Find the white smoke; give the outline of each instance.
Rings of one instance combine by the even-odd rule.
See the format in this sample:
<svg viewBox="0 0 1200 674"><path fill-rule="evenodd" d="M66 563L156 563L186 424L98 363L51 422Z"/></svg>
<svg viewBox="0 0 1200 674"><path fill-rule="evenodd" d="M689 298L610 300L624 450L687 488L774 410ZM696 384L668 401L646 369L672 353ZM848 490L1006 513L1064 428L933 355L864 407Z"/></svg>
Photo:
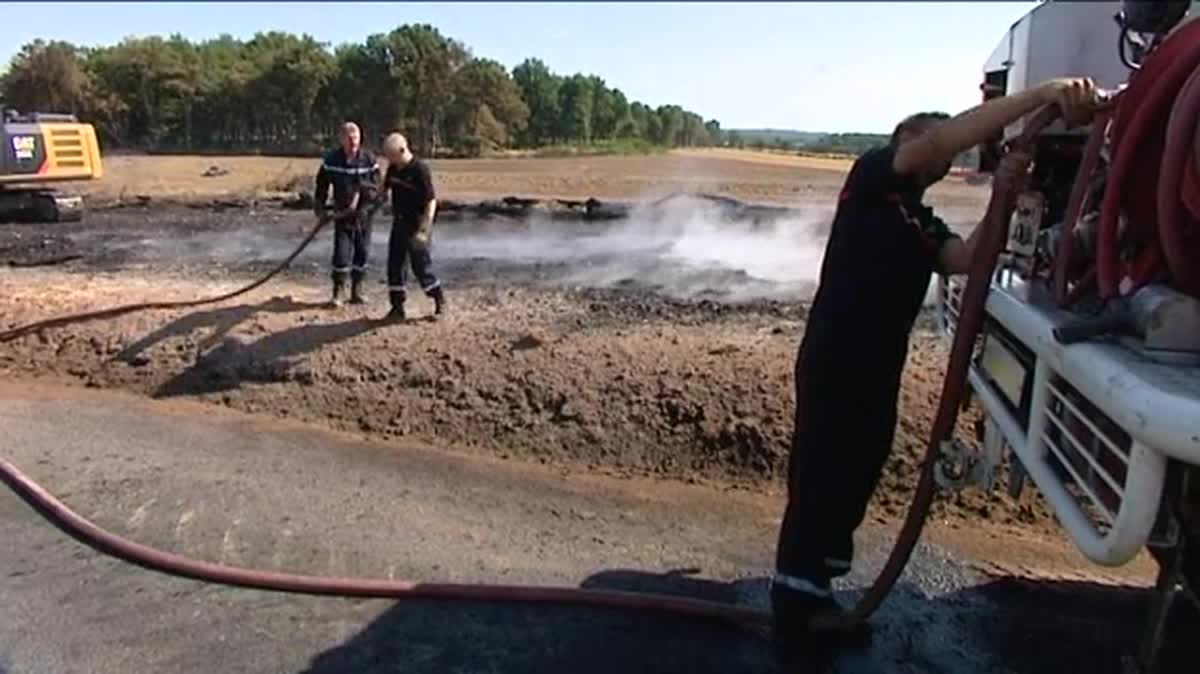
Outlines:
<svg viewBox="0 0 1200 674"><path fill-rule="evenodd" d="M486 226L473 228L444 228L438 239L439 260L447 261L455 258L499 260L526 265L560 265L565 268L553 281L569 285L595 287L632 286L650 289L680 298L708 297L734 302L762 299L799 299L809 293L818 275L832 209L814 207L777 219L758 223L728 219L720 205L702 199L680 198L635 210L626 221L583 224L541 221L519 226Z"/></svg>
<svg viewBox="0 0 1200 674"><path fill-rule="evenodd" d="M832 201L819 201L775 212L732 208L725 199L677 194L634 210L627 219L603 222L554 221L544 218L520 223L499 219L439 223L435 232L434 269L448 281L534 282L562 286L641 288L684 299L708 298L726 302L763 300L802 301L810 299L818 277L834 210ZM286 226L244 227L235 225L217 230L124 239L114 233L92 232L109 252L123 252L136 259L170 260L182 264L269 264L281 260L293 249L312 222L301 214L258 215ZM297 268L327 271L332 247L332 232L326 230L299 259ZM374 280L383 279L387 256L388 222L385 218L375 226L370 264ZM973 217L971 213L954 211L952 224L962 226ZM926 302L934 298L932 283ZM294 225L294 236L288 236L289 225Z"/></svg>

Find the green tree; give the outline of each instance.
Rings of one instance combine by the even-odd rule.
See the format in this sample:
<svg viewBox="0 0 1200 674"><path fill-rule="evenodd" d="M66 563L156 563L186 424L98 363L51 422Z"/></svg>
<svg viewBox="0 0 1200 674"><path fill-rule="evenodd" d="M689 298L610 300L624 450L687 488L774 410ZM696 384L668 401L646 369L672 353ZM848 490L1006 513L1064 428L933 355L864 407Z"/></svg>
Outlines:
<svg viewBox="0 0 1200 674"><path fill-rule="evenodd" d="M539 59L529 58L513 69L513 77L529 110L529 119L525 132L520 135L521 143L532 146L553 142L557 139L560 118L559 93L562 79L557 76Z"/></svg>
<svg viewBox="0 0 1200 674"><path fill-rule="evenodd" d="M367 40L378 37L389 73L390 84L396 87L394 95L396 106L395 126L401 128L412 127L407 134L417 151L427 154L435 153L440 140L437 133L441 119L452 100L454 75L471 57L464 45L443 35L431 25L403 25L385 36L373 36Z"/></svg>
<svg viewBox="0 0 1200 674"><path fill-rule="evenodd" d="M652 120L657 121L656 113L648 106L640 102L635 102L630 105L630 119L635 132L633 137L639 138L653 142L657 142L660 134L660 130L656 123L652 129Z"/></svg>
<svg viewBox="0 0 1200 674"><path fill-rule="evenodd" d="M246 57L253 65L253 75L245 85L254 93L255 102L254 113L258 126L256 133L262 143L271 146L308 145L313 139L314 122L312 112L318 96L335 74L336 66L333 56L325 50L325 46L308 35L296 36L280 32L258 33L246 46Z"/></svg>
<svg viewBox="0 0 1200 674"><path fill-rule="evenodd" d="M248 85L254 75L245 53L245 44L228 35L222 35L217 38L200 43L197 47L199 66L197 98L192 109L194 142L209 148L232 148L249 141L248 111L252 101Z"/></svg>
<svg viewBox="0 0 1200 674"><path fill-rule="evenodd" d="M708 134L702 117L694 113L684 111L682 115L682 125L676 145L685 147L704 146L709 144Z"/></svg>
<svg viewBox="0 0 1200 674"><path fill-rule="evenodd" d="M719 121L715 120L706 121L704 125L710 145L716 145L720 146L725 144L725 135L722 130Z"/></svg>
<svg viewBox="0 0 1200 674"><path fill-rule="evenodd" d="M685 121L683 108L675 105L664 105L657 108L654 113L659 122L658 133L652 140L666 146L677 146L681 144Z"/></svg>
<svg viewBox="0 0 1200 674"><path fill-rule="evenodd" d="M587 80L592 98L591 107L591 139L598 140L607 140L615 137L618 123L620 119L613 90L609 89L603 79L591 75Z"/></svg>
<svg viewBox="0 0 1200 674"><path fill-rule="evenodd" d="M461 139L474 153L483 148L494 148L507 145L512 137L524 131L530 114L529 109L522 97L520 89L501 64L493 60L476 58L469 62L454 74L453 97L445 118L445 132L448 137Z"/></svg>
<svg viewBox="0 0 1200 674"><path fill-rule="evenodd" d="M562 139L582 144L590 143L592 139L592 108L593 102L591 82L583 74L576 74L564 79L559 89L559 99L560 115L557 136Z"/></svg>
<svg viewBox="0 0 1200 674"><path fill-rule="evenodd" d="M327 144L335 140L341 124L346 121L354 121L360 124L368 138L375 137L393 128L409 128L411 120L406 117L407 106L390 67L385 35L373 35L363 44L342 45L335 50L336 74L317 97L316 106L323 121L322 134Z"/></svg>
<svg viewBox="0 0 1200 674"><path fill-rule="evenodd" d="M313 152L334 142L343 120L360 123L370 146L392 129L403 130L419 153L434 154L439 144L469 151L516 145L534 147L560 142L587 144L619 139L638 139L669 146L722 142L719 124L672 104L653 108L632 100L597 76L581 73L561 78L539 59L529 57L510 72L493 60L473 57L467 47L430 26L410 24L332 49L310 36L271 31L244 40L225 35L195 43L180 36L132 38L107 46L84 49L68 43L37 40L23 46L0 76L0 96L8 106L37 111L70 112L97 125L104 140L137 149ZM830 138L828 143L857 144L857 139Z"/></svg>
<svg viewBox="0 0 1200 674"><path fill-rule="evenodd" d="M631 106L624 93L619 89L613 88L610 92L614 123L611 137L626 139L633 139L639 137L636 125L631 115Z"/></svg>
<svg viewBox="0 0 1200 674"><path fill-rule="evenodd" d="M140 147L178 147L186 140L191 104L198 90L198 64L188 42L177 35L168 40L155 36L146 38L129 38L114 46L100 49L92 53L87 62L95 77L95 85L121 99L124 104L123 114L116 121L118 132L127 142Z"/></svg>
<svg viewBox="0 0 1200 674"><path fill-rule="evenodd" d="M89 106L89 100L93 93L92 83L83 61L81 50L71 44L60 41L46 42L40 39L23 46L19 53L11 60L8 70L0 80L0 91L7 107L27 112L50 112L76 114L87 113Z"/></svg>

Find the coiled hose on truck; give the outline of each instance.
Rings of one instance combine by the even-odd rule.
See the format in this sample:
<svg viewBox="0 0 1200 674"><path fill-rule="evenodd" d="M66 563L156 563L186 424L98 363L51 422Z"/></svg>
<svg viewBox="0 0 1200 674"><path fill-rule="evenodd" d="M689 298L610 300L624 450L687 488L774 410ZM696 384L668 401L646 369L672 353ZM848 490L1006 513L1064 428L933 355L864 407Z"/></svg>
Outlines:
<svg viewBox="0 0 1200 674"><path fill-rule="evenodd" d="M184 578L246 588L306 594L366 598L460 600L563 604L659 612L757 626L769 623L770 612L761 609L693 599L624 592L552 587L433 583L374 579L321 577L236 567L196 560L139 544L103 529L79 515L7 461L0 459L0 480L46 520L77 541L100 552L150 570ZM984 304L998 255L1003 251L1019 185L1008 191L994 189L983 220L980 242L973 255L941 397L914 499L890 556L879 576L847 617L850 623L862 622L877 609L898 579L920 536L935 490L933 474L941 443L951 436L964 390L969 362L982 322ZM1057 107L1048 106L1034 114L1019 137L1010 143L1010 148L1027 148L1039 131L1058 117ZM294 258L326 223L321 221L287 262ZM258 287L286 265L286 261L275 272L227 297ZM186 303L159 303L153 307L169 308L195 305Z"/></svg>
<svg viewBox="0 0 1200 674"><path fill-rule="evenodd" d="M1200 21L1192 21L1178 28L1145 60L1122 93L1109 131L1114 152L1100 209L1095 266L1096 286L1103 300L1126 294L1168 273L1175 288L1200 299L1200 149ZM1136 250L1136 255L1125 255L1122 247ZM1122 213L1129 219L1122 229Z"/></svg>

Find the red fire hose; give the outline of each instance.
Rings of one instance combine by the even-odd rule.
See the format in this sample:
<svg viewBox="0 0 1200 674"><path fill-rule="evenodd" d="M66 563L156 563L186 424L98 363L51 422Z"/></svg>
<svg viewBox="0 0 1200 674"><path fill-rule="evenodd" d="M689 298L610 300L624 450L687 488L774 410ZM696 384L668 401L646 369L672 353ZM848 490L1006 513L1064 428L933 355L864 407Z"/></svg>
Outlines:
<svg viewBox="0 0 1200 674"><path fill-rule="evenodd" d="M100 552L148 569L190 579L239 587L303 594L367 598L497 601L585 605L671 612L697 617L725 619L740 623L765 623L770 613L755 609L706 601L621 592L545 587L432 583L354 578L320 577L235 567L192 559L146 546L106 531L76 513L9 463L0 460L0 479L42 516L72 538Z"/></svg>
<svg viewBox="0 0 1200 674"><path fill-rule="evenodd" d="M663 612L750 625L769 623L770 612L759 609L699 600L623 592L547 587L457 584L320 577L227 566L193 559L149 547L106 531L76 513L5 460L0 460L0 480L54 526L78 541L102 553L148 569L175 576L240 587L295 593L370 598L464 600L580 605ZM985 300L996 261L1005 244L1018 186L1007 192L994 189L984 218L980 242L974 251L937 414L933 426L916 493L894 547L877 579L847 617L852 624L863 621L878 608L902 572L919 538L935 492L934 471L941 443L952 435L966 381L969 360L981 327ZM1027 148L1037 133L1056 118L1058 109L1051 105L1037 112L1009 147ZM325 224L321 221L288 261L295 257ZM286 263L258 282L239 292L245 292L260 285L284 267ZM153 306L192 306L196 303L162 303Z"/></svg>
<svg viewBox="0 0 1200 674"><path fill-rule="evenodd" d="M1116 151L1108 178L1097 235L1096 276L1100 295L1106 299L1144 284L1161 267L1160 260L1164 257L1181 290L1200 296L1199 271L1194 268L1200 258L1200 239L1186 231L1190 224L1181 209L1180 183L1189 154L1195 152L1195 142L1184 134L1195 127L1197 87L1189 87L1189 100L1180 94L1200 63L1200 21L1183 25L1152 53L1125 90L1113 124L1112 141ZM1126 210L1132 225L1123 235L1143 247L1132 264L1122 264L1120 221L1121 210ZM1175 132L1173 140L1164 137L1172 126ZM1123 277L1133 288L1121 288ZM1172 110L1185 116L1173 119Z"/></svg>
<svg viewBox="0 0 1200 674"><path fill-rule="evenodd" d="M1092 121L1092 128L1079 165L1066 210L1054 260L1053 279L1056 302L1061 306L1069 306L1074 293L1068 292L1068 281L1070 268L1073 261L1076 243L1075 229L1081 215L1087 212L1085 207L1092 176L1098 164L1106 135L1107 128L1111 113L1106 109L1097 114ZM1089 282L1094 281L1094 273L1080 280L1077 286L1085 287Z"/></svg>
<svg viewBox="0 0 1200 674"><path fill-rule="evenodd" d="M1174 282L1179 289L1200 297L1200 237L1190 229L1195 225L1182 196L1185 185L1185 168L1196 160L1194 141L1200 110L1200 67L1192 74L1179 92L1171 111L1166 132L1166 152L1163 157L1159 177L1160 181L1157 196L1158 233L1168 268Z"/></svg>

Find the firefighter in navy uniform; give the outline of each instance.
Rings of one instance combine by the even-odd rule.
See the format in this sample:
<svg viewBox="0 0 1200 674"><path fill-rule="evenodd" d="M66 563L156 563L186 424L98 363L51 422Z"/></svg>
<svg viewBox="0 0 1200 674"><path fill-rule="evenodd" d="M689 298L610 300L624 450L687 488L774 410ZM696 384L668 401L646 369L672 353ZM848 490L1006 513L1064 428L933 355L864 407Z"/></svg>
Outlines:
<svg viewBox="0 0 1200 674"><path fill-rule="evenodd" d="M371 237L371 219L379 205L379 172L374 155L361 147L361 131L355 123L346 122L341 129L341 146L325 156L316 175L315 210L319 218L327 215L327 201L331 187L333 200L334 244L332 260L332 306L339 306L347 277L351 280L350 303L361 304L366 301L361 290L367 267Z"/></svg>
<svg viewBox="0 0 1200 674"><path fill-rule="evenodd" d="M963 241L923 203L924 190L946 176L956 154L983 143L1020 118L1047 103L1057 103L1069 119L1079 121L1096 99L1094 84L1086 79L1058 79L1010 96L993 99L953 118L941 113L920 113L898 124L888 145L867 152L854 163L843 188L825 253L819 282L795 364L796 409L788 474L788 501L780 532L771 596L773 608L773 645L776 657L786 662L808 648L856 644L869 635L869 629L836 630L845 612L831 594L831 580L850 571L853 554L853 534L860 524L892 446L899 389L911 331L934 273L966 274L979 229ZM1031 158L1025 154L1009 153L995 173L995 190L1022 180Z"/></svg>
<svg viewBox="0 0 1200 674"><path fill-rule="evenodd" d="M391 193L393 223L388 245L388 285L391 308L387 318L391 320L403 320L406 316L404 306L407 298L406 275L406 262L410 263L421 289L435 303L434 316L444 314L446 306L444 291L439 280L432 271L431 251L432 227L437 209L437 200L430 169L426 163L414 157L404 136L399 133L392 133L384 140L384 151L389 163L384 179L383 189Z"/></svg>

